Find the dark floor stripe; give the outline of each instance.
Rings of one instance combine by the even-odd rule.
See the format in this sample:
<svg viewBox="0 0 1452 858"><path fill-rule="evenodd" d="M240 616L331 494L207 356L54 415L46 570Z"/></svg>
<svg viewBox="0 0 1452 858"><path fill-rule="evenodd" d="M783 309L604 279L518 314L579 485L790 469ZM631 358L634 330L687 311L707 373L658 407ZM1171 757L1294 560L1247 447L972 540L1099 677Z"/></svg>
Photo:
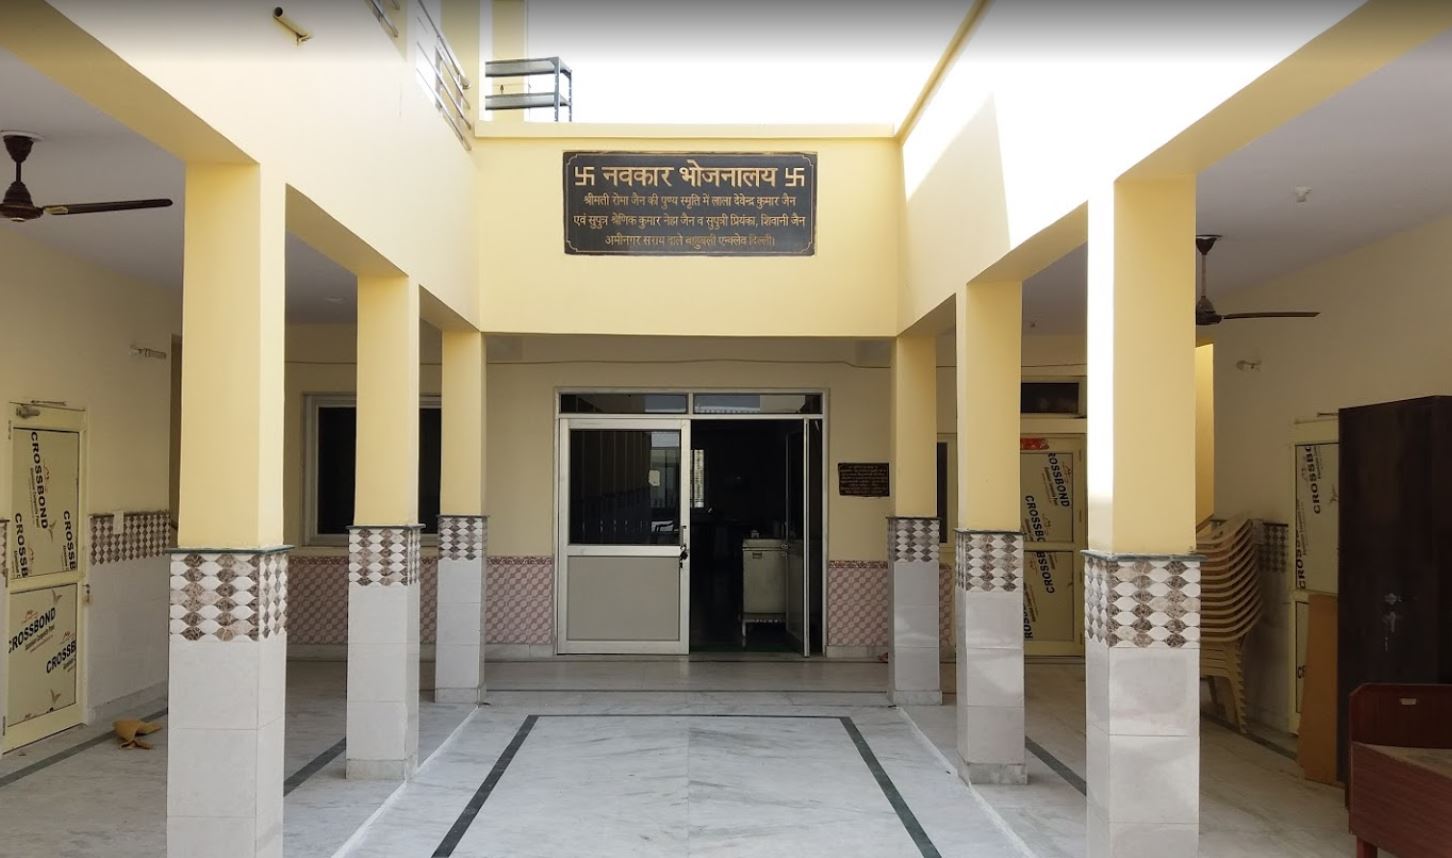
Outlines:
<svg viewBox="0 0 1452 858"><path fill-rule="evenodd" d="M863 760L871 772L908 833L918 848L923 858L940 858L940 854L923 828L883 768L850 716L838 718L852 740Z"/></svg>
<svg viewBox="0 0 1452 858"><path fill-rule="evenodd" d="M284 781L283 793L285 797L325 767L345 751L346 739L342 739L323 752Z"/></svg>
<svg viewBox="0 0 1452 858"><path fill-rule="evenodd" d="M88 740L56 753L0 778L0 789L23 778L70 758L91 748L116 739L114 732L105 732ZM141 719L150 722L164 717L169 710L164 708Z"/></svg>
<svg viewBox="0 0 1452 858"><path fill-rule="evenodd" d="M475 819L507 768L528 736L540 716L529 714L485 779L433 854L434 858L449 858Z"/></svg>
<svg viewBox="0 0 1452 858"><path fill-rule="evenodd" d="M1082 794L1087 795L1087 782L1068 766L1037 743L1030 739L1026 738L1025 743L1026 748L1043 762L1052 770Z"/></svg>

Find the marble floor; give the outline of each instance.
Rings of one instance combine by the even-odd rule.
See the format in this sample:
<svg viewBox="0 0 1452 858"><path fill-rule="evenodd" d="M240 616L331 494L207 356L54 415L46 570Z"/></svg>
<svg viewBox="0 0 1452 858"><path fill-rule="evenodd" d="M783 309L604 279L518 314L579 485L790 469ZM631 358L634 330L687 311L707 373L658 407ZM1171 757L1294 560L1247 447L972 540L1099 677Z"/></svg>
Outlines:
<svg viewBox="0 0 1452 858"><path fill-rule="evenodd" d="M1201 833L1199 854L1205 858L1329 858L1355 855L1354 839L1347 832L1347 817L1340 789L1304 780L1294 760L1272 740L1257 742L1207 719L1201 722ZM1026 786L979 786L975 790L1003 817L1036 854L1045 858L1076 858L1085 854L1086 807L1084 794L1085 756L1084 668L1082 664L1030 663L1026 670L1026 734L1031 745L1027 760L1030 783ZM950 760L955 751L954 699L948 694L942 707L906 707L905 711Z"/></svg>
<svg viewBox="0 0 1452 858"><path fill-rule="evenodd" d="M1029 786L967 788L953 776L954 706L894 708L883 695L887 666L873 662L564 658L490 664L488 706L421 704L421 771L407 786L343 778L344 665L299 661L289 663L285 843L288 856L569 855L1038 855L1053 858L1084 855L1084 696L1082 664L1030 664L1027 670ZM158 732L154 751L121 751L99 726L79 728L0 759L0 857L22 843L25 855L151 857L164 855L166 731ZM1285 753L1207 721L1202 730L1202 856L1340 856L1354 853L1339 790L1303 781ZM159 700L133 713L166 720Z"/></svg>
<svg viewBox="0 0 1452 858"><path fill-rule="evenodd" d="M152 751L118 749L107 724L75 729L3 756L0 765L0 855L45 855L63 858L154 858L165 855L167 730L146 737L156 745ZM284 770L289 773L285 806L285 849L288 856L331 856L398 787L395 783L345 780L341 741L345 732L345 667L342 663L289 662ZM426 701L420 706L420 757L433 753L475 708ZM138 706L131 714L166 723L164 700ZM23 851L8 851L23 844Z"/></svg>
<svg viewBox="0 0 1452 858"><path fill-rule="evenodd" d="M540 858L559 856L940 856L1022 856L1032 854L956 776L945 760L880 692L679 691L491 692L489 701L431 759L345 854L357 858L390 858L407 855Z"/></svg>

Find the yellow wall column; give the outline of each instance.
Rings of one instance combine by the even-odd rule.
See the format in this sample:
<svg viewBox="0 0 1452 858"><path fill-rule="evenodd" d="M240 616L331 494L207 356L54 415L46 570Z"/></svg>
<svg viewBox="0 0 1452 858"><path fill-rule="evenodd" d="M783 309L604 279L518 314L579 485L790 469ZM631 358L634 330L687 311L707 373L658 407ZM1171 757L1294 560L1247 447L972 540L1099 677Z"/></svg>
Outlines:
<svg viewBox="0 0 1452 858"><path fill-rule="evenodd" d="M1196 390L1196 526L1215 515L1215 459L1214 344L1206 344L1195 349Z"/></svg>
<svg viewBox="0 0 1452 858"><path fill-rule="evenodd" d="M1092 198L1089 211L1088 321L1088 550L1085 559L1085 601L1088 815L1089 856L1195 856L1198 844L1199 790L1199 560L1195 555L1196 448L1195 287L1195 178L1185 177L1117 182Z"/></svg>
<svg viewBox="0 0 1452 858"><path fill-rule="evenodd" d="M491 24L492 59L520 59L528 57L528 0L493 0ZM510 78L488 82L493 94L526 92L526 85L523 79ZM492 122L524 122L527 112L522 110L504 110L491 113Z"/></svg>
<svg viewBox="0 0 1452 858"><path fill-rule="evenodd" d="M189 857L214 851L219 834L224 832L232 855L280 855L282 850L286 553L282 546L282 499L285 185L271 170L257 165L187 164L185 198L181 460L178 547L171 560L168 793L168 855ZM239 768L234 761L245 758L257 765Z"/></svg>
<svg viewBox="0 0 1452 858"><path fill-rule="evenodd" d="M407 779L417 766L418 735L419 580L421 526L418 522L419 416L419 288L407 276L358 278L356 479L354 525L350 529L347 736L347 776L355 779Z"/></svg>
<svg viewBox="0 0 1452 858"><path fill-rule="evenodd" d="M932 335L899 336L894 343L892 366L892 443L891 482L894 515L888 520L889 602L890 636L889 647L889 692L897 704L941 703L938 624L939 592L939 526L936 516L936 345Z"/></svg>
<svg viewBox="0 0 1452 858"><path fill-rule="evenodd" d="M936 385L936 348L934 336L904 336L895 339L892 363L892 492L894 515L936 517L936 444L937 440Z"/></svg>
<svg viewBox="0 0 1452 858"><path fill-rule="evenodd" d="M1024 730L1023 536L1020 523L1020 396L1022 353L1022 285L1017 282L969 284L959 288L956 297L956 392L958 423L958 526L955 543L955 596L962 621L956 624L958 749L959 776L976 783L1025 783Z"/></svg>
<svg viewBox="0 0 1452 858"><path fill-rule="evenodd" d="M483 514L484 484L485 368L484 335L473 330L445 330L442 334L442 409L441 468L435 700L439 702L478 703L483 693L483 670L485 579L487 564L487 519Z"/></svg>

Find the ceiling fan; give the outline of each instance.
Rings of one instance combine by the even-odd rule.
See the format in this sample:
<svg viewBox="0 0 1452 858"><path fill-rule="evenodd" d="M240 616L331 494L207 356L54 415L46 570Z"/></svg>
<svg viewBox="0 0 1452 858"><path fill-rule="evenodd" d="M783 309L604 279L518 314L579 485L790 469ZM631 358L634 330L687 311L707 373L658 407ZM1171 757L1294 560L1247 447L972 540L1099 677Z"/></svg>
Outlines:
<svg viewBox="0 0 1452 858"><path fill-rule="evenodd" d="M1275 311L1221 314L1217 312L1207 295L1207 287L1206 262L1208 254L1215 244L1222 236L1215 234L1196 235L1196 246L1200 255L1200 292L1195 311L1195 325L1200 326L1213 326L1227 320L1262 318L1313 318L1319 316L1319 311Z"/></svg>
<svg viewBox="0 0 1452 858"><path fill-rule="evenodd" d="M46 215L69 215L170 207L174 203L169 199L153 199L35 206L29 191L22 179L22 164L26 160L39 136L28 132L0 131L6 149L15 164L15 180L8 187L0 204L0 216L17 223L34 220Z"/></svg>

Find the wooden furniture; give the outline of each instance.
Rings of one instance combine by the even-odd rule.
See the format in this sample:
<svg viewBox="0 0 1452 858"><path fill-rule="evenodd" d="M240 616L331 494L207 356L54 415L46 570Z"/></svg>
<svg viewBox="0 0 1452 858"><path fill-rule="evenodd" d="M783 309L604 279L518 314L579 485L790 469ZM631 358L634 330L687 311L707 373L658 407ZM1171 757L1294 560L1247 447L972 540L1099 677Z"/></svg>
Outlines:
<svg viewBox="0 0 1452 858"><path fill-rule="evenodd" d="M1243 668L1245 640L1263 611L1253 524L1244 518L1224 522L1212 522L1199 532L1196 552L1201 555L1201 677L1209 678L1212 700L1219 704L1216 684L1223 679L1229 691L1230 704L1226 709L1227 716L1242 732L1246 732L1245 685Z"/></svg>
<svg viewBox="0 0 1452 858"><path fill-rule="evenodd" d="M1447 858L1452 855L1452 685L1367 684L1355 689L1349 699L1350 777L1348 784L1350 830L1357 839L1357 858L1375 858L1381 848L1401 858Z"/></svg>
<svg viewBox="0 0 1452 858"><path fill-rule="evenodd" d="M1452 506L1447 497L1452 481L1452 397L1433 397L1340 410L1340 435L1338 687L1338 775L1345 781L1348 753L1346 712L1351 691L1368 682L1419 683L1452 683Z"/></svg>
<svg viewBox="0 0 1452 858"><path fill-rule="evenodd" d="M1315 593L1308 596L1308 628L1303 699L1299 726L1297 759L1306 778L1321 783L1340 785L1337 775L1337 677L1337 596Z"/></svg>

